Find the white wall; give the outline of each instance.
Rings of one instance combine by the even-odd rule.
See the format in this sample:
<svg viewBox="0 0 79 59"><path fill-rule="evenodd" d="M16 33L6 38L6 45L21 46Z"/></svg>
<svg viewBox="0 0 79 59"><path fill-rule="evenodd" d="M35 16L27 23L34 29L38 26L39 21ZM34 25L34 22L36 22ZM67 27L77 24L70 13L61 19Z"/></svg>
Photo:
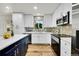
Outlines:
<svg viewBox="0 0 79 59"><path fill-rule="evenodd" d="M60 5L59 6L55 11L52 16L52 21L53 19L52 24L53 22L53 27L56 27L56 21L59 17L60 18L68 12L66 11L70 11L70 24L72 24L72 4L70 3L63 3Z"/></svg>
<svg viewBox="0 0 79 59"><path fill-rule="evenodd" d="M44 27L52 27L53 26L52 21L52 15L51 14L47 14L45 15L44 16L44 21L43 19Z"/></svg>
<svg viewBox="0 0 79 59"><path fill-rule="evenodd" d="M34 19L33 21L33 15L27 14L25 14L24 17L24 26L27 27L33 27L33 23Z"/></svg>
<svg viewBox="0 0 79 59"><path fill-rule="evenodd" d="M11 25L11 15L0 15L0 35L3 35L4 32L6 32L7 25Z"/></svg>

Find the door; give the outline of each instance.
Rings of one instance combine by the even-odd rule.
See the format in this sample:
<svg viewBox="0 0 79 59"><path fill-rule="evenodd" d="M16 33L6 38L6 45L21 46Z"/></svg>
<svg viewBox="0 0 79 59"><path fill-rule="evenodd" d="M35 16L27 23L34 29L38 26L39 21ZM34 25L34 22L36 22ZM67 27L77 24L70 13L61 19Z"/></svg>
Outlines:
<svg viewBox="0 0 79 59"><path fill-rule="evenodd" d="M19 13L14 13L16 14L12 14L12 20L14 33L19 34L24 33L25 29L24 31L24 25L23 18L23 14Z"/></svg>

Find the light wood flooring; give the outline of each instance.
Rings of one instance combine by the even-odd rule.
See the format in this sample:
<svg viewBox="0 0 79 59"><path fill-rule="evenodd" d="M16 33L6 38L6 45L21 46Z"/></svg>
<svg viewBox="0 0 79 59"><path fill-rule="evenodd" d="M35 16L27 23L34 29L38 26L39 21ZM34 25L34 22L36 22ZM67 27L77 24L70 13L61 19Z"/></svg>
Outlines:
<svg viewBox="0 0 79 59"><path fill-rule="evenodd" d="M28 47L28 49L26 55L27 56L56 56L56 54L53 49L52 49L50 45L46 45L36 44L30 44Z"/></svg>

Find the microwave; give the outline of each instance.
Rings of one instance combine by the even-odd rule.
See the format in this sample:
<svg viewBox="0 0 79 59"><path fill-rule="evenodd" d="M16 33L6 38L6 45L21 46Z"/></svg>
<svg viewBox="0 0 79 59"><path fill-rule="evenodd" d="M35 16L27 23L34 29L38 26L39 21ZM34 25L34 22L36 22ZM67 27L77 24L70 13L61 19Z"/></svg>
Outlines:
<svg viewBox="0 0 79 59"><path fill-rule="evenodd" d="M56 22L57 25L64 25L69 24L70 17L70 13L69 10L65 16L62 16L62 18L57 19Z"/></svg>
<svg viewBox="0 0 79 59"><path fill-rule="evenodd" d="M63 16L63 24L69 24L69 19L70 21L69 17L70 19L70 12L68 10L67 15Z"/></svg>

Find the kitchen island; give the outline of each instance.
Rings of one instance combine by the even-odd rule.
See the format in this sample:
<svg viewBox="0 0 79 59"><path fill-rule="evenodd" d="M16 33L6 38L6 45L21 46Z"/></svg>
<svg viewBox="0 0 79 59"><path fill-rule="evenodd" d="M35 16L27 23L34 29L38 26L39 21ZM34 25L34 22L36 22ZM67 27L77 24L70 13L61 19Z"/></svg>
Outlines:
<svg viewBox="0 0 79 59"><path fill-rule="evenodd" d="M24 34L26 35L22 34L19 34L15 35L12 37L8 39L4 39L1 35L0 40L0 56L16 56L14 55L18 56L25 55L28 47L29 38L29 34Z"/></svg>

